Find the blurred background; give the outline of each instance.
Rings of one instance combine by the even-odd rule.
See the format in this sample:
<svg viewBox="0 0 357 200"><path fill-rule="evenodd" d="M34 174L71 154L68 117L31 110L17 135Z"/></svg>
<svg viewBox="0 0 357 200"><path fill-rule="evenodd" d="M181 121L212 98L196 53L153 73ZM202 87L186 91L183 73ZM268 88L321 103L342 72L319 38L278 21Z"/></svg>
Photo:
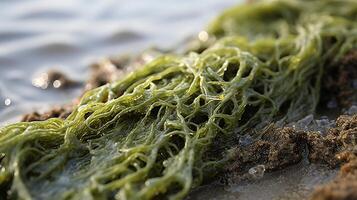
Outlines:
<svg viewBox="0 0 357 200"><path fill-rule="evenodd" d="M198 33L205 28L209 21L226 8L240 2L239 0L169 0L165 1L159 0L116 0L94 1L88 0L34 1L6 1L0 1L0 124L7 123L18 119L21 114L37 110L45 110L54 105L61 105L69 102L83 91L81 86L61 90L51 89L45 89L36 81L48 70L55 70L63 72L71 79L81 83L88 79L89 73L89 65L103 57L114 55L137 53L154 46L160 48L174 48L190 37L197 37Z"/></svg>

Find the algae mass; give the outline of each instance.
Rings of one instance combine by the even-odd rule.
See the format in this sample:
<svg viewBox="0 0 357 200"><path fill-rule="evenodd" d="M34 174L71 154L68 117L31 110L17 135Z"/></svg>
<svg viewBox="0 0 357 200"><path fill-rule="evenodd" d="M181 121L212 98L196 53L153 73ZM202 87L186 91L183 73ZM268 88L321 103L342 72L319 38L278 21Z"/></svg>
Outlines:
<svg viewBox="0 0 357 200"><path fill-rule="evenodd" d="M279 120L289 122L314 111L319 99L319 90L324 70L347 52L357 47L357 2L352 0L300 1L263 1L238 6L228 10L210 24L207 31L214 42L202 53L192 52L186 55L164 55L145 65L120 80L92 90L85 94L70 116L64 120L55 118L44 121L15 123L0 129L0 198L5 199L147 199L157 198L183 199L191 189L199 185L205 180L214 177L231 158L230 141L239 135L250 134L254 135L254 129L259 130L269 123ZM214 154L213 141L219 141L223 152Z"/></svg>

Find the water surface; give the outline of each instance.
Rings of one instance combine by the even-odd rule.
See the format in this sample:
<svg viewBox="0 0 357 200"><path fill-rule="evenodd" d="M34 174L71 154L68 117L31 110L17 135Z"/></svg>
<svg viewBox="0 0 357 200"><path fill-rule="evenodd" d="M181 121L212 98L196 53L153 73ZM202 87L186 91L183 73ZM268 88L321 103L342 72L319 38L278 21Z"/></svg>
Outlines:
<svg viewBox="0 0 357 200"><path fill-rule="evenodd" d="M89 64L105 56L139 52L154 45L161 48L173 48L184 41L187 37L196 36L199 31L204 29L210 20L226 8L236 4L241 1L227 0L192 0L188 1L174 0L163 1L159 0L106 0L102 1L72 0L50 1L34 0L30 1L0 1L0 123L18 120L20 114L36 110L43 110L52 105L60 105L70 101L81 93L79 88L63 91L43 90L35 88L30 81L40 73L52 69L57 69L66 73L75 80L83 81L88 78Z"/></svg>

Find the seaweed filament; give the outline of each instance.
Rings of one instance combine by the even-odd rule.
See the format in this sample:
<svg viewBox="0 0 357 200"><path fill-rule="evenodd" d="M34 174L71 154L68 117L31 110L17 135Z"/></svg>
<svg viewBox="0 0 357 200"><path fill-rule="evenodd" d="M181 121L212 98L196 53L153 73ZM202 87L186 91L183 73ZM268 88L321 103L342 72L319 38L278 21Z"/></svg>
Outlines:
<svg viewBox="0 0 357 200"><path fill-rule="evenodd" d="M247 20L243 26L237 26L241 19L228 11L218 19L223 21L213 23L210 33L222 38L201 54L193 53L181 56L175 55L165 55L147 64L140 69L115 82L90 91L83 97L80 103L70 116L64 120L55 118L42 122L25 122L13 124L0 129L0 153L4 155L0 163L0 189L9 186L8 198L21 199L46 199L54 196L58 199L150 199L163 196L172 199L183 199L191 189L216 172L230 159L229 150L222 159L206 159L205 155L213 141L220 137L228 138L249 133L253 127L259 128L274 120L282 120L290 121L313 112L317 103L322 72L328 61L337 59L351 48L356 48L356 23L347 16L326 16L322 11L318 18L301 12L307 2L297 1L274 1L258 3L243 15L260 22L265 11L260 11L260 6L273 7L265 26L253 33L255 25ZM293 9L292 13L287 12L286 8ZM350 6L356 8L356 4L352 2ZM331 42L331 37L335 38L337 42ZM226 20L224 16L233 17Z"/></svg>

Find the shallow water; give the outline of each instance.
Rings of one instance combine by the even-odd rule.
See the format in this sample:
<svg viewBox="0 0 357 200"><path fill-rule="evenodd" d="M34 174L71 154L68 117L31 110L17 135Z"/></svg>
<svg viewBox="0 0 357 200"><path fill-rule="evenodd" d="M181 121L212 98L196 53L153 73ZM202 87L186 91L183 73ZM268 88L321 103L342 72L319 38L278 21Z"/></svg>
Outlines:
<svg viewBox="0 0 357 200"><path fill-rule="evenodd" d="M180 44L188 37L197 35L199 31L204 29L208 22L222 10L241 1L229 0L192 0L188 1L172 0L168 1L154 0L145 0L141 1L123 0L118 1L110 0L91 2L83 0L45 1L33 0L31 1L0 1L0 125L5 122L16 121L20 114L40 109L53 105L60 105L70 101L80 93L80 88L59 91L49 90L43 90L35 87L31 84L31 80L40 73L52 69L58 69L66 73L75 80L84 81L88 76L88 65L104 56L130 53L137 53L149 47L156 46L163 48L172 48Z"/></svg>

